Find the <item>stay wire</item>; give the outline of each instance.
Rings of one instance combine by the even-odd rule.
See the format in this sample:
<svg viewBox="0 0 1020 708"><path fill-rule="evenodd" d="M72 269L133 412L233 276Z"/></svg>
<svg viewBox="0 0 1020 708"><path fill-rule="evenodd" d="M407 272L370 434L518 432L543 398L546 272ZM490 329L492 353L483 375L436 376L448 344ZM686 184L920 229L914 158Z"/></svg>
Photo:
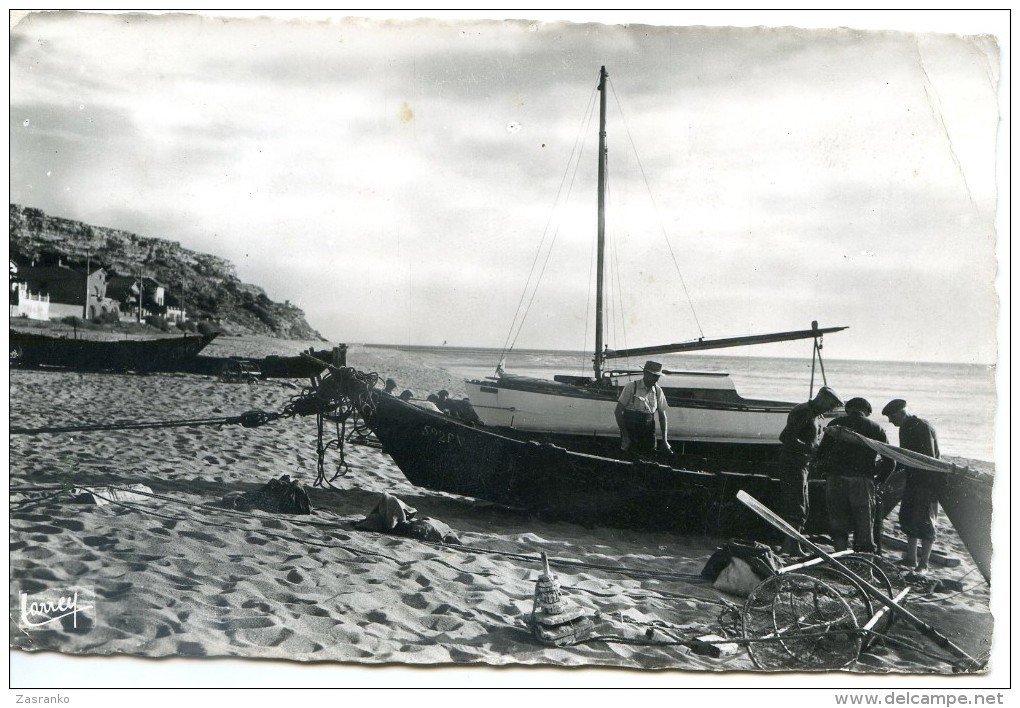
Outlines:
<svg viewBox="0 0 1020 708"><path fill-rule="evenodd" d="M521 316L521 309L526 297L554 217L560 204L560 199L569 174L571 166L575 160L579 163L583 145L582 137L586 127L590 123L597 89L592 91L567 163L560 181L550 214L545 227L517 307L501 352L501 359L506 356L513 347L511 343L511 336L516 342L516 338L513 334L519 316L526 317L527 309ZM521 324L523 326L523 318Z"/></svg>
<svg viewBox="0 0 1020 708"><path fill-rule="evenodd" d="M615 90L615 86L610 79L609 84L618 107L625 130L631 145L650 200L659 223L662 235L665 241L673 263L681 283L683 291L701 338L705 337L691 297L684 278L679 266L677 258L668 237L658 208L651 190L650 184L640 158L620 101Z"/></svg>
<svg viewBox="0 0 1020 708"><path fill-rule="evenodd" d="M512 351L523 328L527 317L533 304L546 269L549 263L552 252L559 233L560 226L559 222L556 226L540 272L537 278L528 303L521 317L520 323L511 343L508 351ZM583 144L582 151L578 154L578 158L574 166L574 170L568 185L566 197L564 199L564 203L568 203L574 185L576 181L576 176L581 164L581 158L583 155ZM592 116L589 115L589 122Z"/></svg>

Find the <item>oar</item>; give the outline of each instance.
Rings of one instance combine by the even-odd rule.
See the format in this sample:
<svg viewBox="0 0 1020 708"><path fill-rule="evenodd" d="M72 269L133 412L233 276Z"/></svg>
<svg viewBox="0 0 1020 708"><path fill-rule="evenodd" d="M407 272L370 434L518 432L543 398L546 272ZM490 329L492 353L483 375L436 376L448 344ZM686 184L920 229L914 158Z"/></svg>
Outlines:
<svg viewBox="0 0 1020 708"><path fill-rule="evenodd" d="M971 664L975 668L980 668L981 664L936 629L886 596L880 589L872 585L809 540L767 507L741 489L736 495L738 500L763 519L789 537L805 545L856 581L877 600L892 612L905 618L941 647L948 649Z"/></svg>

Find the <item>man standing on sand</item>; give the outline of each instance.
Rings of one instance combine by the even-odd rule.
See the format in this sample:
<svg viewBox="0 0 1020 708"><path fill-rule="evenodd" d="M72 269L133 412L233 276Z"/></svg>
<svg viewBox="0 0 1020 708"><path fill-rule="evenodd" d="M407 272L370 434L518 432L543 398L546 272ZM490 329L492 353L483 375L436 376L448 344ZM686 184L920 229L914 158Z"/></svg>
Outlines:
<svg viewBox="0 0 1020 708"><path fill-rule="evenodd" d="M786 425L779 437L782 445L779 461L779 472L781 503L780 515L799 532L803 530L809 513L808 476L821 437L824 414L843 404L834 390L823 385L812 400L797 405L789 413ZM782 553L793 556L804 555L799 543L788 536L784 541Z"/></svg>
<svg viewBox="0 0 1020 708"><path fill-rule="evenodd" d="M900 505L900 525L907 538L907 547L902 560L903 564L914 568L915 572L922 575L926 573L936 533L935 524L938 512L938 494L945 480L939 473L908 467L902 499ZM930 423L909 413L904 399L893 399L881 411L899 430L900 447L936 459L940 457L937 435ZM920 540L920 553L917 547Z"/></svg>
<svg viewBox="0 0 1020 708"><path fill-rule="evenodd" d="M865 398L855 397L845 402L846 415L830 420L818 449L817 464L819 473L826 477L826 503L832 540L836 551L847 550L850 530L854 533L854 551L864 553L874 553L876 549L873 532L875 508L875 476L883 479L890 474L895 463L879 456L868 447L844 440L829 432L841 427L850 430L864 437L888 444L887 435L880 425L869 419L873 407Z"/></svg>
<svg viewBox="0 0 1020 708"><path fill-rule="evenodd" d="M643 375L641 381L633 381L624 386L615 409L615 417L621 433L621 450L629 451L638 456L652 455L656 447L655 418L658 417L662 434L662 448L667 454L672 452L668 439L668 422L665 410L668 406L664 393L657 383L662 373L662 364L652 361L647 361L643 369Z"/></svg>

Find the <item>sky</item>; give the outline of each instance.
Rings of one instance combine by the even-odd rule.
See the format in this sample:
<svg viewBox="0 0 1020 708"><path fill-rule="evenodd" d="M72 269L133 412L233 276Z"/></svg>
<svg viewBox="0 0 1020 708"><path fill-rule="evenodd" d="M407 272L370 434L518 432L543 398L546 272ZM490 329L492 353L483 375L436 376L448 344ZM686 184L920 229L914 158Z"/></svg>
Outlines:
<svg viewBox="0 0 1020 708"><path fill-rule="evenodd" d="M230 259L240 278L304 309L308 322L331 341L579 350L594 346L593 264L596 227L597 118L589 119L600 65L608 69L607 343L614 348L808 328L811 322L850 328L825 340L831 358L994 363L1001 309L1008 306L1008 260L996 265L997 228L1002 231L1003 136L1008 28L1001 13L534 13L517 18L481 12L420 19L382 14L354 19L337 14L235 15L34 13L12 26L10 61L10 200L57 216L180 242L184 247ZM810 343L759 346L745 352L757 356L810 356Z"/></svg>

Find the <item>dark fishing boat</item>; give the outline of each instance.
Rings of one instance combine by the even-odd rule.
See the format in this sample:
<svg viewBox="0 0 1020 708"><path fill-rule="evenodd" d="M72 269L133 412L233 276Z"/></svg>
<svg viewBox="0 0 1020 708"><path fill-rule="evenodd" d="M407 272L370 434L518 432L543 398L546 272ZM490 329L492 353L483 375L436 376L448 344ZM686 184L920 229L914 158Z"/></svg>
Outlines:
<svg viewBox="0 0 1020 708"><path fill-rule="evenodd" d="M177 371L216 338L217 334L146 339L100 340L52 336L10 329L10 364L29 367L56 367L87 371Z"/></svg>
<svg viewBox="0 0 1020 708"><path fill-rule="evenodd" d="M482 425L473 425L383 393L352 368L333 368L320 387L330 407L338 401L357 410L407 479L418 487L457 494L525 510L541 518L595 526L681 532L778 540L775 531L736 499L741 489L774 510L782 510L778 479L764 474L685 469L652 461L632 461L585 453L548 443L511 437ZM946 482L939 495L941 505L985 579L990 581L992 489L993 481L989 475L851 434L854 438L900 464L943 473ZM829 524L825 498L826 480L809 480L810 513L804 531L813 534L828 534ZM897 505L903 489L896 474L879 487L879 522ZM843 427L830 431L847 434Z"/></svg>
<svg viewBox="0 0 1020 708"><path fill-rule="evenodd" d="M262 358L210 356L200 355L185 363L181 370L190 373L217 376L221 376L225 373L240 368L254 373L256 378L311 378L322 374L328 364L342 366L346 364L346 345L341 345L331 350L317 350L311 349L305 354L293 356L271 355Z"/></svg>
<svg viewBox="0 0 1020 708"><path fill-rule="evenodd" d="M779 503L779 481L761 474L691 471L653 462L629 461L578 452L561 446L507 437L482 426L476 427L373 390L366 422L407 479L416 486L463 495L525 510L541 518L567 521L586 525L736 535L767 531L762 524L735 499L736 492L742 489L769 504ZM813 483L812 495L819 504L825 491L820 483Z"/></svg>
<svg viewBox="0 0 1020 708"><path fill-rule="evenodd" d="M407 479L416 486L470 497L528 511L540 518L567 521L584 525L771 538L775 532L736 500L736 492L742 489L771 505L779 504L779 483L768 475L681 469L650 461L630 461L579 452L564 447L506 436L485 426L469 423L381 392L373 377L349 368L333 368L316 388L317 410L331 419L347 421L356 410ZM820 482L811 483L812 502L820 510L809 518L809 530L824 531L824 485Z"/></svg>

